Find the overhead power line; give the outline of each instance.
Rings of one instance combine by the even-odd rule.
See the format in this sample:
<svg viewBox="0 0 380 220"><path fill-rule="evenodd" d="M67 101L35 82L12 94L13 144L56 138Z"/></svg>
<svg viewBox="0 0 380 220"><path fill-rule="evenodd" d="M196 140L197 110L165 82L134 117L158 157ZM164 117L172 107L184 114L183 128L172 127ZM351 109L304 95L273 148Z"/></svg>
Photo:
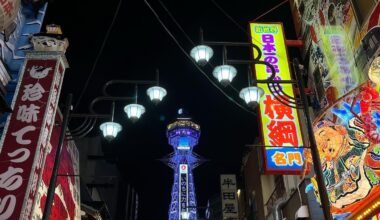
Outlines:
<svg viewBox="0 0 380 220"><path fill-rule="evenodd" d="M115 11L114 15L110 24L108 28L105 36L102 43L98 53L95 59L91 69L90 73L87 78L83 88L80 94L75 106L73 110L76 110L80 104L82 102L80 102L84 95L86 91L90 81L94 73L97 66L97 64L103 52L105 46L108 40L108 39L113 27L119 12L122 4L122 0L119 0L118 4Z"/></svg>
<svg viewBox="0 0 380 220"><path fill-rule="evenodd" d="M256 115L255 112L251 111L247 109L239 103L237 102L227 94L210 78L197 64L190 56L187 52L182 46L176 38L171 32L168 28L164 23L160 17L147 0L144 0L145 3L149 8L157 20L171 38L188 59L192 62L201 73L208 79L210 83L220 91L226 98L245 111L250 113L254 115Z"/></svg>
<svg viewBox="0 0 380 220"><path fill-rule="evenodd" d="M233 23L244 33L246 34L248 38L255 41L255 44L257 44L261 46L261 47L263 46L262 42L261 42L256 39L252 39L250 33L248 33L244 27L243 27L231 16L214 0L211 0L211 1L222 13L225 16ZM290 0L285 0L283 1L262 14L254 19L252 20L255 21L256 21L261 18L278 8ZM277 57L282 59L285 58L281 56ZM293 62L289 60L288 62L291 63Z"/></svg>
<svg viewBox="0 0 380 220"><path fill-rule="evenodd" d="M197 46L196 45L192 39L189 36L180 24L172 14L168 8L166 6L161 0L159 0L159 2L169 16L176 25L181 31L183 34L193 47ZM234 90L238 95L239 93L239 91L231 84L227 85ZM215 66L210 62L207 62L207 66L208 64L213 70Z"/></svg>

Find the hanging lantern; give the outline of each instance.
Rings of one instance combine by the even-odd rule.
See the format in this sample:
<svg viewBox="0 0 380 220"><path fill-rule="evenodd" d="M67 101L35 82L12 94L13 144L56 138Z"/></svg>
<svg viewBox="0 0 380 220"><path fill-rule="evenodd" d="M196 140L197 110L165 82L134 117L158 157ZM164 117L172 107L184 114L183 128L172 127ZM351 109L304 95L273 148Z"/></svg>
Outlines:
<svg viewBox="0 0 380 220"><path fill-rule="evenodd" d="M380 57L378 57L374 59L371 64L368 73L369 79L373 82L378 85L380 84Z"/></svg>
<svg viewBox="0 0 380 220"><path fill-rule="evenodd" d="M158 104L167 94L166 90L164 88L157 86L152 86L154 87L150 87L147 91L147 93L153 103Z"/></svg>
<svg viewBox="0 0 380 220"><path fill-rule="evenodd" d="M105 122L100 125L100 129L102 132L104 137L109 141L113 140L122 129L122 126L120 124L113 122Z"/></svg>
<svg viewBox="0 0 380 220"><path fill-rule="evenodd" d="M213 51L211 47L204 45L200 45L193 48L190 53L191 57L200 65L202 66L206 65L209 60L210 60L213 55Z"/></svg>
<svg viewBox="0 0 380 220"><path fill-rule="evenodd" d="M129 119L130 119L134 122L138 120L145 111L145 110L144 106L137 104L130 104L126 106L125 106L124 110L126 113Z"/></svg>
<svg viewBox="0 0 380 220"><path fill-rule="evenodd" d="M236 68L230 65L222 65L216 67L213 72L213 76L218 79L218 80L222 85L226 86L231 83L234 77L236 76L237 72Z"/></svg>
<svg viewBox="0 0 380 220"><path fill-rule="evenodd" d="M252 86L251 87L247 87L241 90L240 95L241 98L245 101L248 106L255 108L260 101L261 97L263 96L264 92L260 87Z"/></svg>

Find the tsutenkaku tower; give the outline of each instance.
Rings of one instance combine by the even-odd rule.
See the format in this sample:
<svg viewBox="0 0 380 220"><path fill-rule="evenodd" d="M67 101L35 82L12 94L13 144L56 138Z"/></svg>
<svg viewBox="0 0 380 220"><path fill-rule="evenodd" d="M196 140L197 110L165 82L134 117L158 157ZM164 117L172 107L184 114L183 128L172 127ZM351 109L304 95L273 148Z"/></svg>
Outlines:
<svg viewBox="0 0 380 220"><path fill-rule="evenodd" d="M169 167L171 167L174 171L174 182L171 194L171 203L169 209L169 220L197 220L197 205L192 170L199 165L202 160L199 156L193 153L194 146L198 144L198 140L200 136L200 127L197 123L192 122L190 118L184 115L181 108L178 112L179 114L175 122L172 123L167 126L167 136L169 143L173 148L174 152L168 155L165 161Z"/></svg>

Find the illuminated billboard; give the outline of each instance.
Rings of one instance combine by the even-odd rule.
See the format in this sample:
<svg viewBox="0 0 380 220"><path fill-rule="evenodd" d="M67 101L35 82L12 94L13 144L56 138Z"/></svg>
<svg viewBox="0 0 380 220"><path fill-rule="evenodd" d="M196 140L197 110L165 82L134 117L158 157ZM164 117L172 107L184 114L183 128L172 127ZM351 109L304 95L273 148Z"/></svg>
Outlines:
<svg viewBox="0 0 380 220"><path fill-rule="evenodd" d="M330 202L331 211L334 216L340 219L369 219L369 214L380 207L380 97L379 92L374 85L368 84L363 85L357 89L351 94L346 95L341 101L327 110L324 114L317 118L314 124L314 132L321 161L325 184ZM308 189L313 189L318 192L315 179ZM311 155L308 152L305 159L310 162ZM335 116L336 120L331 120L332 116Z"/></svg>
<svg viewBox="0 0 380 220"><path fill-rule="evenodd" d="M267 84L262 84L258 83L257 86L263 89L264 95L259 104L260 108L261 121L262 141L263 145L271 147L266 147L264 152L265 162L265 169L266 173L297 174L301 172L303 164L302 154L303 148L303 142L301 128L298 113L296 109L284 105L277 100L271 93ZM281 23L250 23L250 29L253 43L259 46L263 54L261 60L268 62L273 66L276 72L275 79L282 80L292 80L291 76L284 36L283 27ZM272 74L271 69L264 65L254 65L256 80L267 80ZM294 97L293 84L280 84L282 90L291 97Z"/></svg>

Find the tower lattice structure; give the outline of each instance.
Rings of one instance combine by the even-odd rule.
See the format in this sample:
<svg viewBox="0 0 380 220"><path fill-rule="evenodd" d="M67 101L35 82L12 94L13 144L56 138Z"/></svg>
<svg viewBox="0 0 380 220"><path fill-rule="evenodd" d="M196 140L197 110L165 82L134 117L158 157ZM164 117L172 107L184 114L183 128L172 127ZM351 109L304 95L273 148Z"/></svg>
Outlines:
<svg viewBox="0 0 380 220"><path fill-rule="evenodd" d="M200 135L200 126L197 124L191 121L191 118L179 116L176 121L167 126L167 137L170 145L173 147L174 151L165 158L164 159L168 166L174 170L174 181L171 194L171 201L169 209L169 220L197 220L197 206L193 175L192 170L198 166L202 161L201 157L194 153L193 149L196 144L197 146Z"/></svg>

